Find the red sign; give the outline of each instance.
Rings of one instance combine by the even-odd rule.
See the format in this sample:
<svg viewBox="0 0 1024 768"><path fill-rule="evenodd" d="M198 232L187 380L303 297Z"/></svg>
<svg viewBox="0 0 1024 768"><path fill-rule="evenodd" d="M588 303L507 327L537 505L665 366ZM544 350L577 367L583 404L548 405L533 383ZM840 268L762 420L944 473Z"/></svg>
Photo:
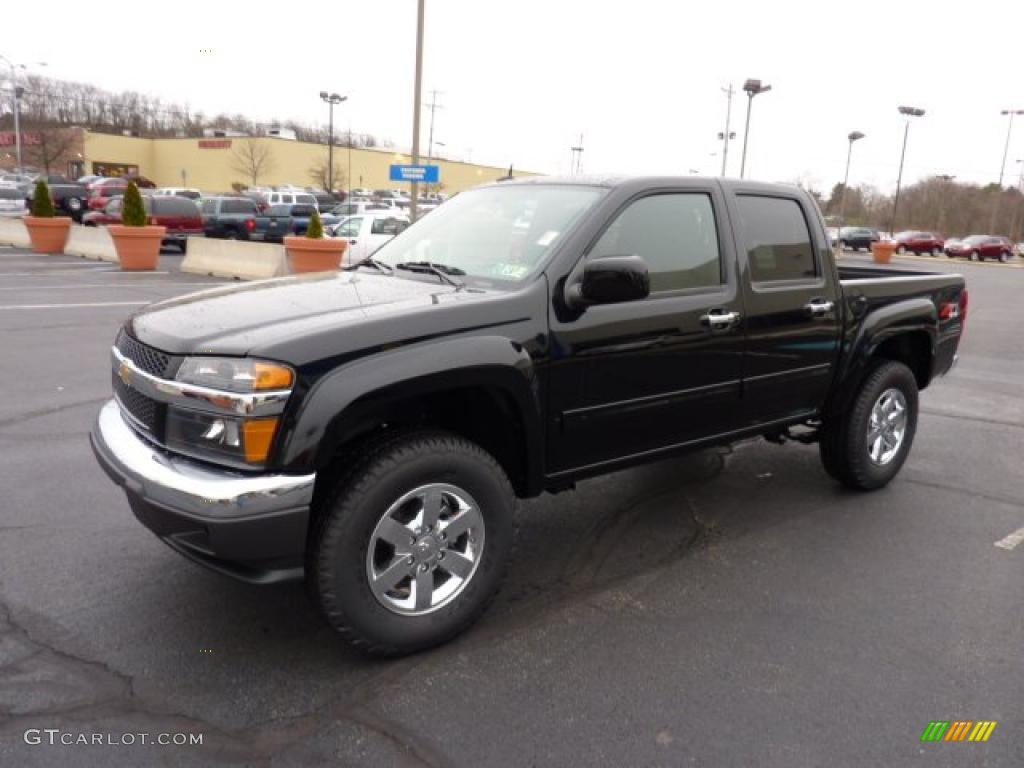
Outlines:
<svg viewBox="0 0 1024 768"><path fill-rule="evenodd" d="M21 142L23 146L38 146L41 142L41 137L39 133L29 133L21 132ZM0 146L14 146L17 144L14 131L5 131L0 133Z"/></svg>
<svg viewBox="0 0 1024 768"><path fill-rule="evenodd" d="M205 140L201 139L198 143L199 148L214 149L226 149L231 147L232 143L231 139L223 139Z"/></svg>

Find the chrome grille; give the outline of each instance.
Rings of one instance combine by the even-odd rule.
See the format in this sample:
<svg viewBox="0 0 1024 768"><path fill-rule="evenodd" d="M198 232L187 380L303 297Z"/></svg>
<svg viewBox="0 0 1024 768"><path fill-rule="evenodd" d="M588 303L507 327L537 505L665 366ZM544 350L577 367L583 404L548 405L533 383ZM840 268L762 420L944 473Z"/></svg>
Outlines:
<svg viewBox="0 0 1024 768"><path fill-rule="evenodd" d="M115 342L116 348L126 357L134 363L136 367L145 372L162 378L168 377L172 356L155 349L138 341L130 336L122 329L119 333Z"/></svg>
<svg viewBox="0 0 1024 768"><path fill-rule="evenodd" d="M160 440L162 436L163 418L165 409L163 405L125 384L115 373L113 377L113 388L121 409L129 415L155 439Z"/></svg>

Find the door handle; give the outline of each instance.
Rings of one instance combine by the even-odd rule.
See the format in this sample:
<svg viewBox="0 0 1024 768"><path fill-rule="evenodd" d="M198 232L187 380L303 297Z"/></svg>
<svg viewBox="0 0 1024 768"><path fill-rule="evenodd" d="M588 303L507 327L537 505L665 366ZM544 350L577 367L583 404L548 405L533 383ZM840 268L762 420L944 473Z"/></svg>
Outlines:
<svg viewBox="0 0 1024 768"><path fill-rule="evenodd" d="M834 301L823 299L813 299L804 305L804 309L810 316L815 318L822 317L832 312L835 306Z"/></svg>
<svg viewBox="0 0 1024 768"><path fill-rule="evenodd" d="M737 325L741 316L739 312L719 309L713 309L700 318L701 324L713 331L729 330Z"/></svg>

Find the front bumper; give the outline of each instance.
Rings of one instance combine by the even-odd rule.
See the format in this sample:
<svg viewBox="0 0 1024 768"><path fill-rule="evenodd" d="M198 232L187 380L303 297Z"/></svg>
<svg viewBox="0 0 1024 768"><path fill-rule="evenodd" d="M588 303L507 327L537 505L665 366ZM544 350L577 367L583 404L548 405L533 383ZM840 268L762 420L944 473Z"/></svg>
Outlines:
<svg viewBox="0 0 1024 768"><path fill-rule="evenodd" d="M173 549L195 561L220 572L251 583L269 583L301 578L310 507L316 475L247 474L214 467L162 451L139 436L125 421L115 400L111 400L102 407L90 436L93 451L105 472L126 491L130 506L138 519Z"/></svg>

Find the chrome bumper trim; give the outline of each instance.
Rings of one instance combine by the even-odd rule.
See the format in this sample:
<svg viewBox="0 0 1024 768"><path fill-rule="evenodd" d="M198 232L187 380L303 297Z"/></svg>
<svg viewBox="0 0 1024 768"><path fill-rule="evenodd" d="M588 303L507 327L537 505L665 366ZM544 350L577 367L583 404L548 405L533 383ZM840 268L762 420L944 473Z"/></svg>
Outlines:
<svg viewBox="0 0 1024 768"><path fill-rule="evenodd" d="M234 519L305 507L311 505L316 474L288 475L275 474L249 475L225 469L218 469L181 457L167 454L141 438L125 421L115 400L110 400L100 410L92 435L94 449L107 471L121 484L147 501L173 510L203 518Z"/></svg>
<svg viewBox="0 0 1024 768"><path fill-rule="evenodd" d="M283 411L292 390L278 390L256 393L233 393L160 378L140 369L135 363L116 348L111 347L112 370L125 384L156 401L220 414L258 417L277 415Z"/></svg>

